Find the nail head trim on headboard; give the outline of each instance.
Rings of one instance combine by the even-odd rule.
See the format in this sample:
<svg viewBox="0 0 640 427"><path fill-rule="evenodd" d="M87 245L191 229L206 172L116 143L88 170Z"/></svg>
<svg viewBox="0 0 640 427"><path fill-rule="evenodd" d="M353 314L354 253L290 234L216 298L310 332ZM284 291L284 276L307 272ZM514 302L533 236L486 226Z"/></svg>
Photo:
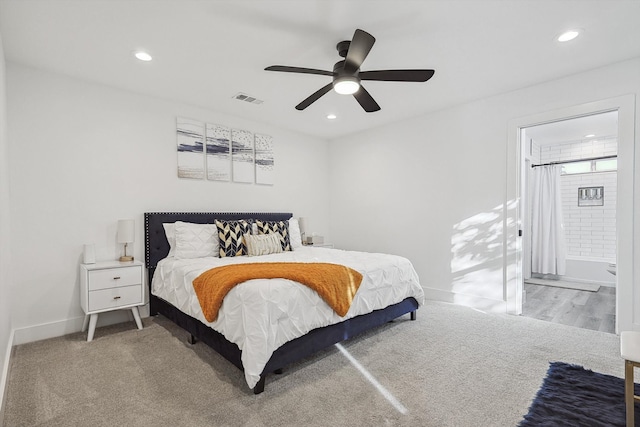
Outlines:
<svg viewBox="0 0 640 427"><path fill-rule="evenodd" d="M253 219L259 219L269 221L280 221L292 218L292 213L252 212L149 212L144 214L145 234L145 264L149 272L149 283L151 283L153 273L158 261L166 257L169 251L169 244L166 238L163 225L165 223L172 223L180 221L203 224L212 224L215 219L226 220Z"/></svg>

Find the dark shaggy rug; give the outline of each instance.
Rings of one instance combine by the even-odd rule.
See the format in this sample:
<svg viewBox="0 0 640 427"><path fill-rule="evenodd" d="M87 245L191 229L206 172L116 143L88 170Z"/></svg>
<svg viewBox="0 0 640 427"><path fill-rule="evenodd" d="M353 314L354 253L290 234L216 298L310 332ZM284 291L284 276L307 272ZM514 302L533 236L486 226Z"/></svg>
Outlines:
<svg viewBox="0 0 640 427"><path fill-rule="evenodd" d="M602 426L625 426L624 379L591 371L580 366L559 362L552 362L546 377L531 406L528 413L519 425L520 427L539 426L587 426L591 427ZM636 403L635 409L636 417L636 426L640 426L640 403ZM640 394L640 387L636 384L636 395Z"/></svg>

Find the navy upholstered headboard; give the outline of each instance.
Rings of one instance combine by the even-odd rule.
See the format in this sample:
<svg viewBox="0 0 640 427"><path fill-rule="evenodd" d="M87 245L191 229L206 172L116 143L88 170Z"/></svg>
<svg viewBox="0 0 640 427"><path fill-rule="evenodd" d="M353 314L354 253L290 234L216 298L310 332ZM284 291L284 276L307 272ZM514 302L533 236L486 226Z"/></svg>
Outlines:
<svg viewBox="0 0 640 427"><path fill-rule="evenodd" d="M145 222L145 265L149 272L149 283L150 283L156 266L159 261L167 256L169 249L169 244L166 238L163 223L172 223L179 221L204 224L209 223L213 223L215 219L226 220L253 219L258 219L272 221L288 220L292 217L292 213L264 213L239 212L235 213L227 212L219 213L197 212L153 212L144 214Z"/></svg>

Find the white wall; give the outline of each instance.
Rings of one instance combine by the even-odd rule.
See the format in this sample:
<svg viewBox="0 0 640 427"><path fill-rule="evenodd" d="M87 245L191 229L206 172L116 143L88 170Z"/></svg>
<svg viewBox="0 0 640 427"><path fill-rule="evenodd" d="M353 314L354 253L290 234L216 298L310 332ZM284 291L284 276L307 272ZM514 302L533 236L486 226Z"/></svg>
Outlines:
<svg viewBox="0 0 640 427"><path fill-rule="evenodd" d="M507 195L507 143L508 124L511 119L602 99L640 92L640 58L448 109L410 120L333 141L328 145L323 141L207 110L126 92L8 63L7 94L11 172L12 263L15 279L12 298L17 343L78 330L82 319L79 301L78 265L83 243L95 242L99 259L114 259L120 251L115 242L115 225L118 218L136 217L139 240L134 245L134 256L143 260L142 212L160 210L286 210L313 219L314 229L338 247L399 253L411 259L429 296L488 309L504 310L505 279L513 258L505 257L505 229L513 215L513 202ZM274 188L176 179L175 119L177 115L274 135L278 176ZM635 206L640 205L636 181Z"/></svg>
<svg viewBox="0 0 640 427"><path fill-rule="evenodd" d="M135 94L9 63L7 76L9 136L11 155L11 185L12 245L15 286L12 299L17 343L58 335L79 330L83 316L80 306L78 268L84 243L95 243L98 260L113 259L120 255L121 247L115 244L117 219L136 218L136 238L133 253L137 259L144 260L143 213L150 211L280 211L313 218L314 228L328 236L328 142L273 127L194 107ZM177 179L176 152L176 115L274 136L276 166L275 186L263 186ZM98 325L109 320L109 316L101 316Z"/></svg>
<svg viewBox="0 0 640 427"><path fill-rule="evenodd" d="M4 392L7 379L10 350L12 342L11 307L10 291L11 287L10 260L10 201L9 178L9 158L7 132L6 99L6 72L4 54L1 35L0 38L0 420L2 420L2 410L4 406Z"/></svg>
<svg viewBox="0 0 640 427"><path fill-rule="evenodd" d="M413 262L428 296L487 309L505 310L505 285L514 262L515 236L505 237L505 230L512 230L515 206L512 194L507 194L507 164L507 146L517 141L508 141L509 121L517 118L603 99L640 92L640 58L470 103L332 141L330 150L331 178L331 229L334 243L341 248L371 249L405 255ZM635 200L640 201L637 182Z"/></svg>

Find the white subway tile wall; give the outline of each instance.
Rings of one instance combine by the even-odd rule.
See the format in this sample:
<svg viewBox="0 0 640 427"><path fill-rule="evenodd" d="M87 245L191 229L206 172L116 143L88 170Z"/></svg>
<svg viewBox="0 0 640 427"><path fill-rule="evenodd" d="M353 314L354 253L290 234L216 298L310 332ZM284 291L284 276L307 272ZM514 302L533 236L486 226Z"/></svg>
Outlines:
<svg viewBox="0 0 640 427"><path fill-rule="evenodd" d="M616 262L616 212L617 190L617 172L601 172L570 175L562 175L561 180L561 187L563 202L564 225L567 248L567 255L572 258L583 259L599 259L609 262ZM613 155L617 155L617 138L609 139L562 143L553 145L541 146L541 163ZM578 206L578 187L598 187L604 186L604 206Z"/></svg>

